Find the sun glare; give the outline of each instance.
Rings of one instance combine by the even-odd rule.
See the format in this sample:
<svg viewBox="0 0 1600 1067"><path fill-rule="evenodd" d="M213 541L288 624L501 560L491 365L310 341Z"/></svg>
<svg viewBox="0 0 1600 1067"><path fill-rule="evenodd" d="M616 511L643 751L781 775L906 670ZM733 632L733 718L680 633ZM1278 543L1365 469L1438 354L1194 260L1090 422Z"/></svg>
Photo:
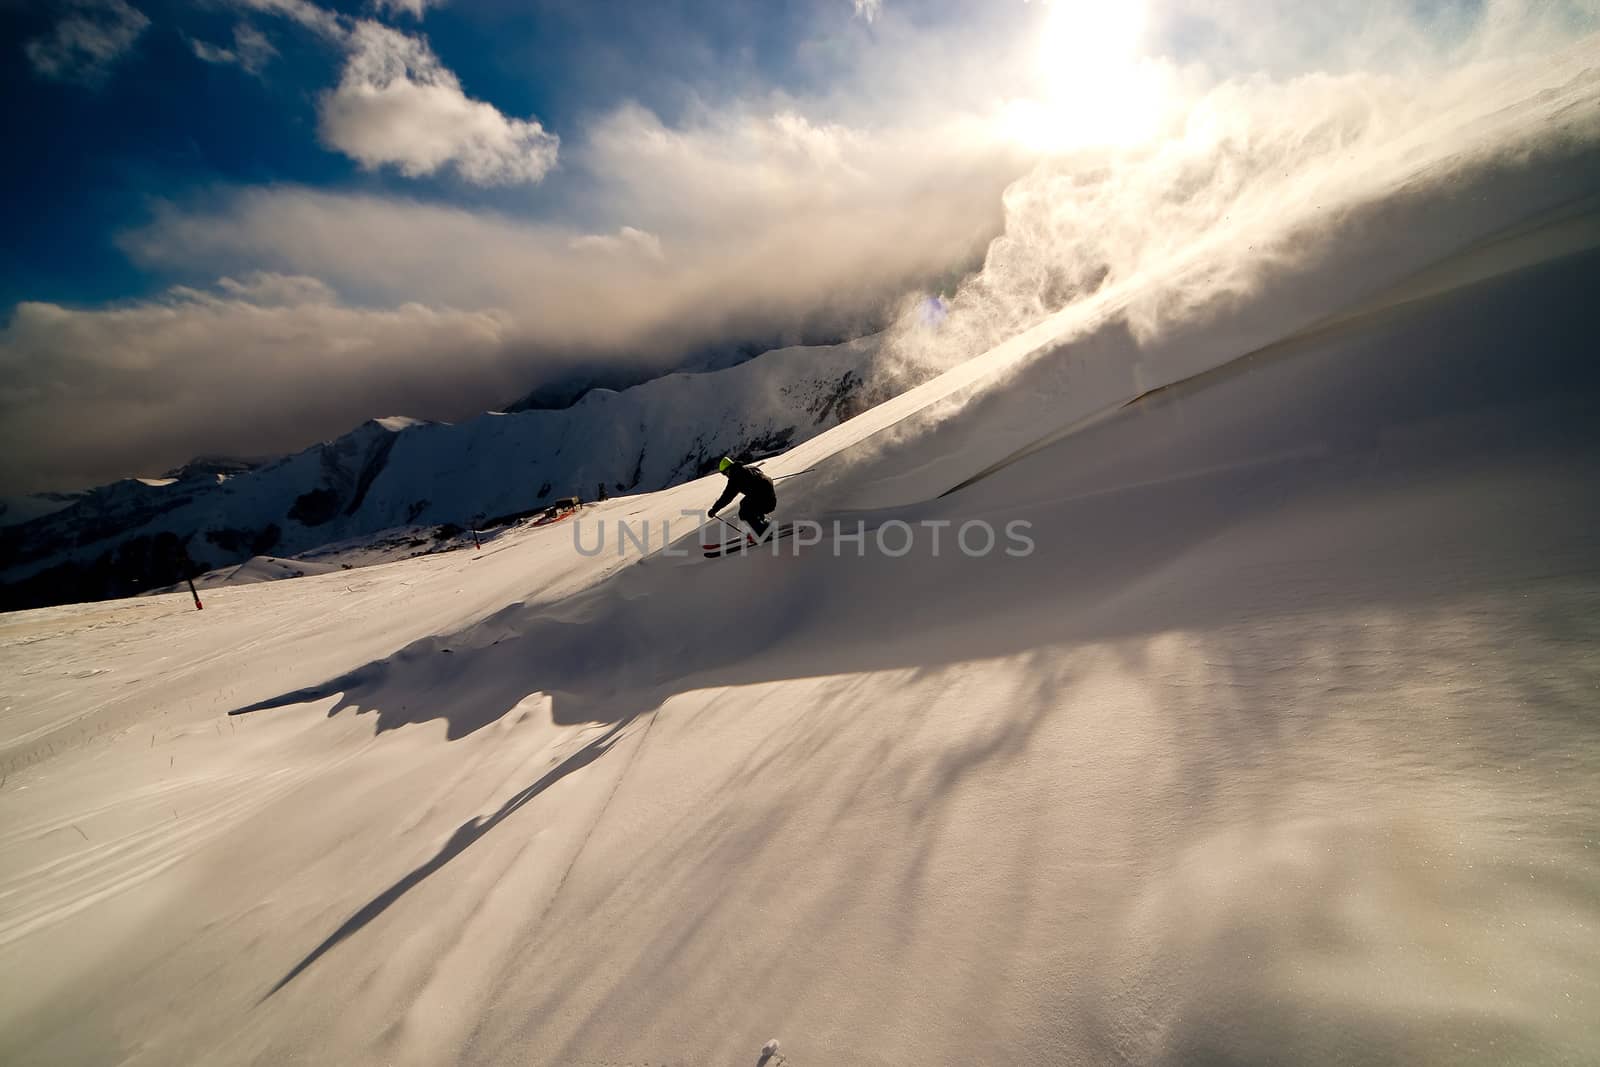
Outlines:
<svg viewBox="0 0 1600 1067"><path fill-rule="evenodd" d="M1009 103L1002 119L1007 135L1035 151L1050 152L1098 144L1126 144L1143 138L1152 130L1161 94L1159 73L1140 56L1140 40L1147 19L1143 0L1051 0L1039 33L1032 44L1037 94Z"/></svg>

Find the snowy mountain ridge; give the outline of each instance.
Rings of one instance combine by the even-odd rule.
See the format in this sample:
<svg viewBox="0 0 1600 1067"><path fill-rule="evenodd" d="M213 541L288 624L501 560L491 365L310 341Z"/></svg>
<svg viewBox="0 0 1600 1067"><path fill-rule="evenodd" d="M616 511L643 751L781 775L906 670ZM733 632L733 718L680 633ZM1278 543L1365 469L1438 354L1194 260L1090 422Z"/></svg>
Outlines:
<svg viewBox="0 0 1600 1067"><path fill-rule="evenodd" d="M702 373L674 373L625 390L592 389L568 408L486 413L462 424L433 423L401 416L374 418L334 440L256 466L215 460L192 462L163 479L129 478L79 494L60 494L32 506L53 511L0 528L0 608L18 608L137 593L176 581L179 545L201 571L240 563L256 555L293 556L321 546L403 526L457 524L530 510L552 499L656 490L705 473L722 454L764 454L791 446L839 422L858 408L879 341L869 338L840 345L779 349L726 369Z"/></svg>

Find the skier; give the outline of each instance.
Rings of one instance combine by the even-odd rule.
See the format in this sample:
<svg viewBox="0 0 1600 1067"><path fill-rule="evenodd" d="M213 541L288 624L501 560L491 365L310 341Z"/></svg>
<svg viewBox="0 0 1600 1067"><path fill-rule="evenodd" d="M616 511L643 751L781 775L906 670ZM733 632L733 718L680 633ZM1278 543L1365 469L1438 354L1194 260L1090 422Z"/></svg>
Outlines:
<svg viewBox="0 0 1600 1067"><path fill-rule="evenodd" d="M719 462L718 469L728 480L728 486L707 513L712 518L736 496L742 493L744 497L737 515L754 533L757 538L764 536L769 526L766 516L775 510L777 502L774 484L764 473L755 467L737 463L724 456Z"/></svg>

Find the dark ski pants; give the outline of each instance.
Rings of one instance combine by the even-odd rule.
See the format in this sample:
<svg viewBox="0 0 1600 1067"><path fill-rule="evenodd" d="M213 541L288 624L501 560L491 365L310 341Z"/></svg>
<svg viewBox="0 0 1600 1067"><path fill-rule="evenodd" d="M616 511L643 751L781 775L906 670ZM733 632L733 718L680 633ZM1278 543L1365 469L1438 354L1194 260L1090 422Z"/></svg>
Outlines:
<svg viewBox="0 0 1600 1067"><path fill-rule="evenodd" d="M775 508L776 500L754 499L747 494L741 502L738 514L739 519L743 522L759 537L766 533L768 525L765 516Z"/></svg>

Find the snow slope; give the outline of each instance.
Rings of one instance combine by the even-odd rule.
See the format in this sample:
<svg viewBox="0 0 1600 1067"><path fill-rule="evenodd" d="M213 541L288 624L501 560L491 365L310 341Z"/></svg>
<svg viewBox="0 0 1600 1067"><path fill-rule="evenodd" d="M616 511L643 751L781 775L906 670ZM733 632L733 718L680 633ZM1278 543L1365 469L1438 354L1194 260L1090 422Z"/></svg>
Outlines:
<svg viewBox="0 0 1600 1067"><path fill-rule="evenodd" d="M1600 258L1585 252L1365 315L1133 403L963 489L865 521L1028 520L1038 550L1024 558L862 548L734 559L581 557L568 526L512 534L489 550L210 593L200 614L179 596L6 615L4 917L0 1046L7 1062L696 1063L748 1061L776 1034L788 1062L1583 1062L1600 1048L1600 871L1593 849L1600 751L1592 698L1600 679L1600 459L1590 293ZM596 508L601 517L667 520L716 491L705 481ZM876 410L776 462L794 470L887 424Z"/></svg>
<svg viewBox="0 0 1600 1067"><path fill-rule="evenodd" d="M704 509L721 485L715 477L599 505L560 525L508 532L485 549L210 592L200 613L182 595L0 615L0 1059L7 1063L750 1064L775 1035L783 1064L1226 1063L1578 1064L1600 1057L1600 722L1600 434L1593 292L1600 265L1581 140L1404 203L1357 226L1379 249L1337 240L1236 303L1139 338L1125 293L1109 292L775 458L784 512L866 531L862 542L705 561L684 510ZM1026 522L1033 552L964 555L961 526ZM652 555L576 550L620 519L652 523Z"/></svg>
<svg viewBox="0 0 1600 1067"><path fill-rule="evenodd" d="M233 567L210 572L194 579L195 586L200 589L243 585L340 572L342 568L336 563L327 563L267 556L255 556L243 563Z"/></svg>

